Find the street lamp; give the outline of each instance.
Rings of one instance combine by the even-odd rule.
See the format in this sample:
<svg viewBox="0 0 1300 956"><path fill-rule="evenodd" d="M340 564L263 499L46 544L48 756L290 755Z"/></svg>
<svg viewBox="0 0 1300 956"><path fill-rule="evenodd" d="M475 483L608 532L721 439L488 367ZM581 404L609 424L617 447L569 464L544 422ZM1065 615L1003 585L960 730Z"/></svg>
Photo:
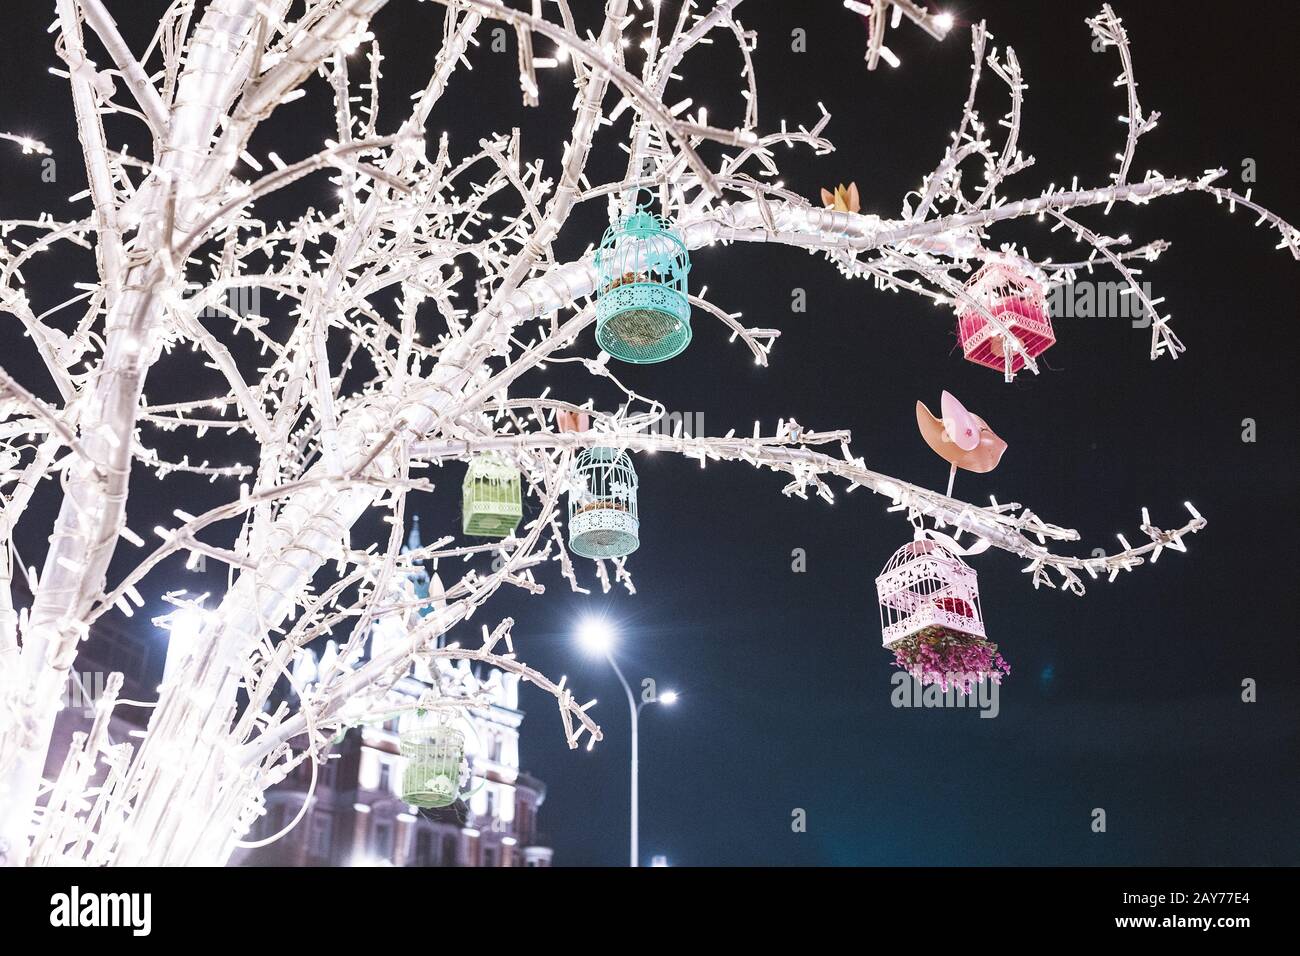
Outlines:
<svg viewBox="0 0 1300 956"><path fill-rule="evenodd" d="M614 635L612 627L603 618L591 616L583 619L579 626L578 639L581 645L590 653L608 655L612 649L614 642Z"/></svg>
<svg viewBox="0 0 1300 956"><path fill-rule="evenodd" d="M678 694L672 690L638 702L613 656L615 637L613 628L604 618L588 617L583 619L578 628L578 640L582 647L590 653L603 655L611 666L626 694L631 718L631 808L630 831L630 867L639 867L639 785L639 717L641 709L648 703L672 704L678 700Z"/></svg>

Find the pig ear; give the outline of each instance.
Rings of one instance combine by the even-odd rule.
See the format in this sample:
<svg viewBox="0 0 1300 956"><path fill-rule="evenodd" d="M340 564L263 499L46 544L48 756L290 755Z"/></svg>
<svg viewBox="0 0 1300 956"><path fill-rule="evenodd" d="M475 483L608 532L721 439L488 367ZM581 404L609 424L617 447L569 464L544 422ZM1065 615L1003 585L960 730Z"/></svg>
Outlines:
<svg viewBox="0 0 1300 956"><path fill-rule="evenodd" d="M825 207L833 206L835 197L831 192L824 188L820 189L820 196Z"/></svg>
<svg viewBox="0 0 1300 956"><path fill-rule="evenodd" d="M848 189L849 201L849 211L857 213L860 209L860 203L858 190L855 182L851 182Z"/></svg>
<svg viewBox="0 0 1300 956"><path fill-rule="evenodd" d="M944 391L941 398L941 411L950 439L960 448L965 451L971 451L979 444L980 438L979 421L951 393Z"/></svg>

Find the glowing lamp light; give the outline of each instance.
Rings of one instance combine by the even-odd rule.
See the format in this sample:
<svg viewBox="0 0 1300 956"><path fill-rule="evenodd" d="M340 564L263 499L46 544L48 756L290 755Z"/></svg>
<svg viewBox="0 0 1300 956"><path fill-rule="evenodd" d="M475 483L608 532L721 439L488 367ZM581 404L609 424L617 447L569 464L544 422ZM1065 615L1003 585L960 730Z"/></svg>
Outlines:
<svg viewBox="0 0 1300 956"><path fill-rule="evenodd" d="M659 695L658 700L661 704L671 705L678 700L678 694L674 691L667 691Z"/></svg>
<svg viewBox="0 0 1300 956"><path fill-rule="evenodd" d="M609 623L602 618L596 617L587 617L580 623L578 631L578 643L591 654L606 654L612 649L614 642L614 632Z"/></svg>

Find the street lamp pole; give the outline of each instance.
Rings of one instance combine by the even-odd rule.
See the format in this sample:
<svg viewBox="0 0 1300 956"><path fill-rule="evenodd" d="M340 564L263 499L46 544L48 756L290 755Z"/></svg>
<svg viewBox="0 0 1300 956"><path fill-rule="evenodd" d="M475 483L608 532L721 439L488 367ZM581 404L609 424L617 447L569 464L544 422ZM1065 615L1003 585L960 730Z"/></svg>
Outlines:
<svg viewBox="0 0 1300 956"><path fill-rule="evenodd" d="M631 781L630 858L630 867L639 867L639 716L640 708L629 685L608 648L604 654L626 692L631 720Z"/></svg>
<svg viewBox="0 0 1300 956"><path fill-rule="evenodd" d="M631 867L639 867L639 717L641 709L646 703L672 704L679 696L673 691L667 691L662 694L657 693L638 702L631 687L613 656L614 634L609 624L596 616L583 620L577 635L580 644L590 653L603 655L615 673L626 694L631 722L630 824L630 850L629 863Z"/></svg>

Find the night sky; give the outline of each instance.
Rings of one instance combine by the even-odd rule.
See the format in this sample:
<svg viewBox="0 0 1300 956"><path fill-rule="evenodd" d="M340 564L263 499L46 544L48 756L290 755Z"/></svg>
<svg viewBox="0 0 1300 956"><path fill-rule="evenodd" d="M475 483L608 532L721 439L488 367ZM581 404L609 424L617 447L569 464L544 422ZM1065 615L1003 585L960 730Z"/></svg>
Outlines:
<svg viewBox="0 0 1300 956"><path fill-rule="evenodd" d="M639 593L571 595L556 569L543 572L546 596L502 593L472 623L513 615L519 655L551 676L568 675L580 700L594 696L606 739L592 752L567 750L552 698L526 688L523 763L550 788L539 822L563 865L618 865L627 861L628 713L612 671L575 648L574 631L583 614L602 613L620 629L618 657L633 684L647 676L683 694L674 708L645 708L641 728L642 856L665 853L674 864L1300 864L1295 792L1300 718L1295 620L1297 264L1249 217L1196 194L1079 215L1092 228L1174 246L1145 272L1188 350L1177 361L1148 359L1150 334L1124 318L1061 319L1041 375L1002 376L962 361L950 310L842 278L827 261L787 248L742 243L695 252L690 280L720 306L783 333L765 370L710 317L697 313L689 351L668 364L617 369L624 382L721 435L790 417L818 431L847 427L870 468L942 489L948 470L918 436L912 406L949 388L1011 445L994 474L957 476L957 497L1018 502L1084 536L1072 553L1118 549L1117 531L1138 544L1141 505L1164 528L1183 524L1189 499L1210 522L1178 552L1077 597L1032 587L1020 560L994 549L975 557L987 630L1011 665L994 720L970 710L894 709L891 656L881 648L873 579L911 530L886 500L861 490L830 504L782 497L783 476L739 466L639 455L642 547L629 562ZM819 187L856 180L864 212L897 217L902 199L939 160L967 95L970 22L986 17L996 45L1014 45L1029 85L1021 145L1038 163L1003 186L1011 199L1037 195L1049 182L1105 185L1124 138L1116 53L1094 54L1085 21L1099 2L953 2L958 28L941 44L906 24L889 36L902 68L866 71L862 23L837 3L749 2L740 19L760 36L756 59L761 129L817 121L819 100L830 110L834 154L778 150L786 186L814 198ZM1190 175L1224 165L1225 181L1293 222L1300 218L1293 66L1297 17L1291 4L1262 4L1259 16L1211 16L1195 3L1117 2L1130 36L1143 108L1162 112L1159 128L1141 140L1133 174ZM60 160L58 184L41 183L38 161L0 144L4 217L66 210L82 176L66 81L54 76L49 4L22 4L1 39L6 81L0 128L44 138ZM556 168L570 120L571 72L544 71L539 110L520 105L514 53L492 54L482 33L472 73L458 72L429 125L463 155L492 129L522 128L524 153ZM382 44L387 133L427 74L441 35L439 6L393 0L372 24ZM723 36L687 61L669 103L691 94L721 127L740 121L739 55ZM310 95L264 126L253 149L298 159L330 132L327 87L316 78ZM132 528L149 529L177 505L195 513L214 502L206 481L175 481L190 499L158 501L142 471L129 509ZM996 227L993 240L1025 242L1037 257L1082 258L1069 236L1031 220ZM433 494L409 501L429 530L459 524L460 467ZM610 409L617 393L558 367L525 382ZM603 201L575 214L556 247L561 259L577 257L605 228ZM161 361L146 390L154 401L204 395L179 358ZM91 275L75 255L30 275L31 296L45 309L68 297L69 262ZM598 138L591 181L621 177L627 117ZM147 39L162 3L109 3L135 50ZM276 215L337 202L324 172L277 200ZM990 127L1005 111L1004 87L988 74L977 105ZM176 566L164 565L146 591L193 585ZM29 564L49 529L31 521L18 538ZM0 339L6 367L25 349L7 318ZM598 2L574 2L580 26L598 29ZM1258 703L1240 701L1244 678L1258 680ZM229 461L233 450L212 436L211 460ZM807 833L791 832L792 809L807 810ZM793 28L807 30L807 53L791 52ZM806 289L807 313L790 311L793 289ZM1089 829L1096 807L1107 810L1107 833ZM38 505L52 516L58 490L47 486ZM379 533L376 521L356 527L354 544ZM807 572L791 572L794 548L806 550ZM1257 182L1240 182L1245 158L1255 160ZM1256 420L1257 441L1242 442L1244 418ZM141 641L162 641L139 617ZM597 354L590 330L577 349Z"/></svg>

